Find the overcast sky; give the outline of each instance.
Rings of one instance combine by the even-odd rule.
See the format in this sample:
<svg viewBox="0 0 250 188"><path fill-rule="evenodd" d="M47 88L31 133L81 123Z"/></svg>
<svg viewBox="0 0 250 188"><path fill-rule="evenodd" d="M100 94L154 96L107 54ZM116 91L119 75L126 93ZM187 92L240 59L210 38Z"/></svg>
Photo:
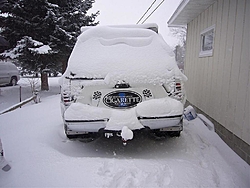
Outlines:
<svg viewBox="0 0 250 188"><path fill-rule="evenodd" d="M137 22L155 0L96 0L91 11L95 12L99 9L100 13L96 20L99 21L101 25L132 24L136 24ZM161 6L153 13L145 23L157 23L159 27L159 32L164 38L169 45L173 47L178 43L177 39L171 35L167 26L167 22L178 6L182 0L165 0ZM156 0L153 6L146 15L142 21L160 4L162 0Z"/></svg>

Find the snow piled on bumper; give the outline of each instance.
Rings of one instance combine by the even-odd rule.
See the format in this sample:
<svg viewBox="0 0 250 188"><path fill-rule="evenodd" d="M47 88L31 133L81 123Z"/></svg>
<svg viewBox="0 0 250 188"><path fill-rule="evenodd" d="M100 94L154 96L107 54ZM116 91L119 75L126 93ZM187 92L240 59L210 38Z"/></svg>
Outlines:
<svg viewBox="0 0 250 188"><path fill-rule="evenodd" d="M164 97L166 98L156 99L152 99L138 104L136 108L136 113L137 111L138 116L145 117L157 117L172 116L179 115L183 114L183 104L179 101L176 100L169 97Z"/></svg>
<svg viewBox="0 0 250 188"><path fill-rule="evenodd" d="M64 116L66 121L67 120L97 120L110 118L111 114L111 112L109 109L96 107L80 103L72 103L67 110L66 109Z"/></svg>
<svg viewBox="0 0 250 188"><path fill-rule="evenodd" d="M108 108L96 107L80 103L73 103L65 112L64 117L66 121L71 120L79 121L94 120L108 119L108 121L105 129L110 130L118 130L116 131L122 130L123 127L126 126L130 129L133 130L144 128L138 119L138 117L169 117L177 115L183 115L183 104L176 100L169 97L158 99L154 99L147 101L145 101L139 104L134 108L122 110L112 109Z"/></svg>
<svg viewBox="0 0 250 188"><path fill-rule="evenodd" d="M130 108L132 109L124 110L112 110L112 115L108 122L106 128L104 129L111 130L118 130L116 131L122 130L124 126L128 127L129 129L134 130L144 128L144 127L139 121L136 115L136 109L134 108Z"/></svg>

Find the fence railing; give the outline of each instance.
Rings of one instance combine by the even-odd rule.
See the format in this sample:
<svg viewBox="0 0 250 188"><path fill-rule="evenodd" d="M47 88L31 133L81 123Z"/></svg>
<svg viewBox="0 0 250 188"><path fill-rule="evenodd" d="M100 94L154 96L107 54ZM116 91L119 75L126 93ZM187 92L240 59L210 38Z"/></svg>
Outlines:
<svg viewBox="0 0 250 188"><path fill-rule="evenodd" d="M38 100L38 95L33 95L33 96L29 98L14 105L0 112L0 116L1 115L14 110L21 107L26 104L32 101L33 100L36 104Z"/></svg>

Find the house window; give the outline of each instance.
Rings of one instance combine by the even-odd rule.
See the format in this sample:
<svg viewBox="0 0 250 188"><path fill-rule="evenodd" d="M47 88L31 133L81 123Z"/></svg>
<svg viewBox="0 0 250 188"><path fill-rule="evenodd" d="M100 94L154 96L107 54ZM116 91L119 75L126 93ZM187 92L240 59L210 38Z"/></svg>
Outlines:
<svg viewBox="0 0 250 188"><path fill-rule="evenodd" d="M199 57L204 57L211 56L213 55L214 39L215 30L215 26L214 25L210 27L201 32L200 36L201 40L201 47L199 55Z"/></svg>

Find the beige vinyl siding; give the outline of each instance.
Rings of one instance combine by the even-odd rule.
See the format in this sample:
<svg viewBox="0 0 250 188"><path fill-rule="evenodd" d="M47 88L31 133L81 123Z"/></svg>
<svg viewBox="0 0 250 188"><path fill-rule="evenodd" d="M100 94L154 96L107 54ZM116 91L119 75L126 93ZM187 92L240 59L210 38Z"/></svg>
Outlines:
<svg viewBox="0 0 250 188"><path fill-rule="evenodd" d="M249 120L250 114L249 110L250 102L249 98L250 62L250 43L249 39L250 27L250 0L218 0L196 18L188 24L187 42L187 46L185 66L185 73L189 79L186 84L187 97L190 102L202 110L211 117L217 121L230 131L249 144L250 144L250 125ZM215 33L213 53L212 57L199 57L200 47L201 44L200 37L201 32L212 25L215 25Z"/></svg>
<svg viewBox="0 0 250 188"><path fill-rule="evenodd" d="M250 41L249 36L250 38L250 23L249 25L250 19L250 5L249 0L247 0L244 7L245 9L244 13L245 16L244 23L243 38L241 51L240 58L241 56L240 63L240 71L237 91L238 91L237 97L236 108L236 114L235 119L236 122L240 122L239 126L242 127L242 138L245 139L249 139L250 141L250 135L249 126L250 128L249 120L250 116L249 109L249 94L250 70L250 54L249 56ZM240 113L241 109L243 109L244 113ZM244 133L248 131L248 135ZM248 122L248 124L245 123ZM246 130L244 129L247 128Z"/></svg>

